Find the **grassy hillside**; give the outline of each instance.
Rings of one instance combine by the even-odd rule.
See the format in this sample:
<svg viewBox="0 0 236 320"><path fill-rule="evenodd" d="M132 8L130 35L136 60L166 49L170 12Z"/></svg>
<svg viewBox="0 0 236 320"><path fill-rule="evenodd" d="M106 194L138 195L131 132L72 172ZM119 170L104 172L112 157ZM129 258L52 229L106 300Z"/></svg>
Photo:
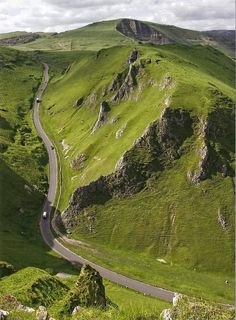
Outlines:
<svg viewBox="0 0 236 320"><path fill-rule="evenodd" d="M232 57L234 56L235 39L234 38L234 31L221 30L221 33L217 32L202 32L180 28L175 26L158 24L145 21L141 21L129 19L119 19L115 20L97 22L77 29L59 33L58 34L52 33L35 33L41 36L35 40L24 44L24 41L16 43L12 42L12 46L16 46L18 49L25 50L55 50L60 51L83 50L91 50L96 51L100 49L116 46L130 45L142 41L142 34L146 32L147 39L143 42L155 42L155 33L159 32L162 37L167 37L169 42L173 43L193 45L197 44L206 45L210 45L220 50L226 54ZM13 33L9 36L20 36L25 34L18 33L16 34ZM124 24L123 30L120 30L119 25ZM126 33L129 28L130 33ZM3 33L2 37L7 37Z"/></svg>
<svg viewBox="0 0 236 320"><path fill-rule="evenodd" d="M183 155L169 166L165 163L166 169L156 174L148 182L146 189L132 196L90 205L74 219L74 227L70 229L72 236L81 239L95 247L96 251L80 248L73 248L91 259L134 277L177 290L221 301L233 301L233 286L225 286L224 279L231 279L233 275L233 186L231 177L222 178L217 171L211 173L210 178L196 185L189 182L187 173L196 170L200 161L199 154L203 141L197 123L203 123L212 112L213 125L227 127L228 117L222 118L224 111L217 116L217 109L225 110L226 114L231 114L234 96L233 69L233 61L212 47L175 45L156 46L138 45L139 56L132 70L138 74L130 77L126 95L122 98L114 101L117 83L124 80L128 73L127 59L133 48L132 46L115 47L94 53L90 52L83 52L63 75L54 73L44 99L41 114L43 125L57 145L60 154L62 169L62 196L60 204L61 212L65 209L73 191L77 188L115 171L116 163L124 152L132 147L135 140L140 137L151 122L159 118L164 108L187 110L196 126L194 133L183 145ZM210 143L217 154L227 154L229 166L233 164L233 132L230 124L225 130L229 130L229 137ZM95 130L101 104L104 100L108 105L104 122ZM227 218L227 230L223 229L218 220L222 213ZM139 162L147 156L144 152L138 156ZM161 263L158 259L164 259L166 264Z"/></svg>
<svg viewBox="0 0 236 320"><path fill-rule="evenodd" d="M61 313L61 309L66 298L68 291L74 288L79 276L73 276L69 278L62 278L54 277L42 270L35 268L25 268L10 276L6 277L1 280L0 299L0 307L5 310L14 310L14 304L8 302L11 301L5 297L12 295L21 303L28 307L32 307L36 309L40 305L44 305L52 316L59 320L78 319L78 316L65 315ZM138 316L145 320L151 319L151 315L157 317L164 308L170 307L170 303L160 301L150 297L146 297L133 291L123 288L109 282L105 281L106 295L112 303L113 307L109 307L105 310L101 310L97 308L81 308L79 316L85 319L115 319L119 320L126 319L133 319ZM29 314L17 311L11 311L9 319L35 319L35 312Z"/></svg>
<svg viewBox="0 0 236 320"><path fill-rule="evenodd" d="M33 55L10 49L0 48L0 121L1 125L0 132L0 207L1 216L0 237L0 249L1 259L13 264L16 269L28 266L38 266L44 268L49 268L53 273L54 269L68 268L68 264L64 260L59 258L48 249L41 238L38 223L44 198L44 194L47 190L47 155L42 144L35 131L32 119L32 105L35 93L40 83L42 74L42 66Z"/></svg>
<svg viewBox="0 0 236 320"><path fill-rule="evenodd" d="M24 44L17 46L17 48L27 50L34 50L38 49L43 50L58 50L62 51L81 50L93 50L95 51L100 49L118 45L123 45L130 44L133 42L131 39L127 38L116 31L116 25L118 20L111 21L105 21L101 23L94 23L90 25L77 29L60 33L54 35L39 39L26 45Z"/></svg>

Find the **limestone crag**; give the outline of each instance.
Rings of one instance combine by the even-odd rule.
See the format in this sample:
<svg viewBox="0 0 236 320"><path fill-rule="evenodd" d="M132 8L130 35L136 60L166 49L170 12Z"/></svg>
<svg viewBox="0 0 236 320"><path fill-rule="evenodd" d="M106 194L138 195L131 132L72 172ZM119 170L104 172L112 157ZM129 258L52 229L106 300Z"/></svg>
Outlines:
<svg viewBox="0 0 236 320"><path fill-rule="evenodd" d="M81 270L76 286L71 289L67 294L64 300L65 302L62 311L63 314L67 314L77 313L83 307L94 307L105 308L106 304L105 288L103 284L102 278L99 273L94 269L88 265L84 265Z"/></svg>
<svg viewBox="0 0 236 320"><path fill-rule="evenodd" d="M173 42L172 40L162 33L149 25L143 22L135 20L129 19L122 19L118 24L116 28L119 32L126 36L139 41L147 42L151 42L157 44L167 44Z"/></svg>
<svg viewBox="0 0 236 320"><path fill-rule="evenodd" d="M107 176L102 176L98 179L90 184L77 189L72 196L69 206L62 215L62 220L65 227L71 227L76 223L74 217L78 215L80 211L90 205L106 202L110 198L115 197L119 198L129 196L138 192L145 188L147 179L151 176L153 172L160 171L173 163L173 161L181 156L181 146L187 138L193 134L192 124L193 122L188 112L180 109L173 110L167 107L163 112L160 120L155 121L147 128L142 137L135 141L132 148L124 154L117 164L115 172Z"/></svg>
<svg viewBox="0 0 236 320"><path fill-rule="evenodd" d="M233 153L233 147L231 142L234 136L234 117L232 109L217 109L208 114L206 121L200 121L200 135L203 141L200 150L196 150L200 156L200 160L198 168L195 172L189 172L188 176L192 183L196 184L210 177L214 173L218 172L222 174L223 177L229 176L233 176L233 171L229 164L230 154L230 149ZM227 142L228 147L224 146ZM223 118L226 121L222 121Z"/></svg>
<svg viewBox="0 0 236 320"><path fill-rule="evenodd" d="M137 80L136 78L138 74L139 70L139 66L138 65L130 64L129 69L124 81L122 82L121 80L123 79L117 79L116 84L117 85L112 87L114 87L118 90L111 100L114 102L118 102L122 100L122 99L126 99L128 98L130 94L134 89L137 84Z"/></svg>
<svg viewBox="0 0 236 320"><path fill-rule="evenodd" d="M0 39L0 46L12 46L27 43L34 41L39 38L40 38L40 35L36 33L26 33L26 34L4 39Z"/></svg>
<svg viewBox="0 0 236 320"><path fill-rule="evenodd" d="M107 114L110 110L110 108L107 102L105 101L103 101L100 106L100 110L99 113L98 118L92 130L92 134L93 133L105 123L107 119Z"/></svg>

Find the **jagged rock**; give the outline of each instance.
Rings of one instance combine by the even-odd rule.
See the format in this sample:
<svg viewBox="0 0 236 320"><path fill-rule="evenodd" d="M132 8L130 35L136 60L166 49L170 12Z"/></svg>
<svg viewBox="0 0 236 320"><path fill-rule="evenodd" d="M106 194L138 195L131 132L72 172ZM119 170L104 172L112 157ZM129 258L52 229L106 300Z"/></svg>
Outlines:
<svg viewBox="0 0 236 320"><path fill-rule="evenodd" d="M70 314L73 312L79 311L81 307L95 307L104 308L106 305L105 289L102 282L102 278L99 273L91 267L87 265L83 265L81 269L79 277L77 283L76 281L76 286L69 291L64 299L65 303L62 309L62 313L66 314Z"/></svg>
<svg viewBox="0 0 236 320"><path fill-rule="evenodd" d="M118 90L122 85L128 73L128 69L125 69L123 72L119 73L116 74L114 79L109 87L109 92L114 92Z"/></svg>
<svg viewBox="0 0 236 320"><path fill-rule="evenodd" d="M0 309L0 320L4 320L7 319L7 318L9 314L9 312L4 310Z"/></svg>
<svg viewBox="0 0 236 320"><path fill-rule="evenodd" d="M166 74L161 84L160 85L160 89L162 90L167 88L171 88L174 84L172 77L170 74Z"/></svg>
<svg viewBox="0 0 236 320"><path fill-rule="evenodd" d="M77 100L76 100L73 106L76 107L80 108L82 105L84 101L84 97L81 97Z"/></svg>
<svg viewBox="0 0 236 320"><path fill-rule="evenodd" d="M193 184L197 184L211 176L212 173L221 173L222 177L231 176L235 175L229 164L228 160L230 157L229 151L225 149L225 144L233 140L234 134L234 125L233 121L234 117L233 113L233 109L216 109L209 113L206 119L200 120L200 124L199 135L203 141L202 145L200 150L197 150L197 152L200 156L200 160L198 168L195 172L188 172L188 178ZM229 144L228 149L233 151L234 147ZM221 155L226 154L223 156Z"/></svg>
<svg viewBox="0 0 236 320"><path fill-rule="evenodd" d="M28 33L26 34L4 39L0 39L0 46L12 46L20 44L22 44L34 41L39 38L40 38L40 35L35 33Z"/></svg>
<svg viewBox="0 0 236 320"><path fill-rule="evenodd" d="M87 156L85 154L82 154L78 155L75 159L71 161L70 165L72 169L80 169L84 167L84 164L87 159Z"/></svg>
<svg viewBox="0 0 236 320"><path fill-rule="evenodd" d="M120 138L127 127L127 124L124 125L124 126L117 131L115 137L116 135L116 139L119 139Z"/></svg>
<svg viewBox="0 0 236 320"><path fill-rule="evenodd" d="M157 44L165 44L173 42L167 37L159 31L153 28L147 24L143 22L135 20L129 19L122 19L117 25L116 29L120 32L126 36L136 40L147 42L151 42Z"/></svg>
<svg viewBox="0 0 236 320"><path fill-rule="evenodd" d="M221 226L223 230L226 230L227 226L227 219L225 215L223 214L221 209L219 209L218 212L218 221Z"/></svg>
<svg viewBox="0 0 236 320"><path fill-rule="evenodd" d="M92 133L93 133L105 123L107 119L107 115L110 110L110 108L107 102L105 101L103 101L100 106L100 109L98 119L93 128Z"/></svg>
<svg viewBox="0 0 236 320"><path fill-rule="evenodd" d="M164 309L160 315L160 318L163 320L173 320L171 314L171 310L169 309Z"/></svg>
<svg viewBox="0 0 236 320"><path fill-rule="evenodd" d="M29 307L25 306L21 304L20 303L17 307L18 310L31 313L36 311L34 310L36 309Z"/></svg>
<svg viewBox="0 0 236 320"><path fill-rule="evenodd" d="M176 307L179 302L183 297L183 295L178 293L174 293L174 296L172 302L174 307Z"/></svg>
<svg viewBox="0 0 236 320"><path fill-rule="evenodd" d="M81 308L80 306L76 306L73 310L72 315L74 315L80 312Z"/></svg>
<svg viewBox="0 0 236 320"><path fill-rule="evenodd" d="M129 70L126 77L124 81L117 92L112 99L113 102L118 102L125 98L128 98L130 94L134 89L137 84L137 80L136 78L138 74L139 70L139 66L138 66L131 64L129 68Z"/></svg>
<svg viewBox="0 0 236 320"><path fill-rule="evenodd" d="M132 63L136 61L138 56L138 51L137 50L133 50L131 54L128 59L128 63Z"/></svg>
<svg viewBox="0 0 236 320"><path fill-rule="evenodd" d="M141 138L137 139L130 150L125 153L118 162L116 167L116 171L106 177L102 176L90 184L77 189L74 193L70 201L69 206L64 212L62 216L62 221L65 227L69 228L76 223L79 223L79 219L72 218L79 215L83 209L90 205L98 203L104 203L112 197L120 198L129 196L138 192L145 188L147 179L155 172L163 170L166 166L170 166L175 159L178 159L181 155L180 147L187 138L193 134L192 123L193 121L188 112L180 109L173 110L167 107L161 115L161 119L152 123L145 131Z"/></svg>
<svg viewBox="0 0 236 320"><path fill-rule="evenodd" d="M43 306L39 306L39 307L36 312L36 320L49 320L49 315L45 307Z"/></svg>
<svg viewBox="0 0 236 320"><path fill-rule="evenodd" d="M78 289L80 293L80 305L82 306L89 307L91 306L102 307L102 308L106 306L105 288L102 281L102 277L100 276L99 272L94 269L88 265L84 265L81 270L79 278L77 282L76 281L76 286Z"/></svg>

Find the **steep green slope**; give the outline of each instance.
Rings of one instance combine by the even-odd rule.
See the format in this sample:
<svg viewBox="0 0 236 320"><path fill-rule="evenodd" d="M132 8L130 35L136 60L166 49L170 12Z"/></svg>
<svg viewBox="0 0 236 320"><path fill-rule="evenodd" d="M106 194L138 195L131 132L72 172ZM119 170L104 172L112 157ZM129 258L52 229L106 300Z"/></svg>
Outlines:
<svg viewBox="0 0 236 320"><path fill-rule="evenodd" d="M234 96L233 61L211 47L170 45L161 47L138 45L138 60L129 65L127 61L132 50L130 46L101 50L96 54L84 52L65 74L52 78L43 102L41 114L45 129L55 141L60 154L62 169L62 197L60 205L61 211L65 209L75 187L84 186L97 179L95 183L76 191L63 218L64 224L72 236L90 243L96 250L73 248L78 252L119 271L162 286L222 301L232 301L233 286L225 287L224 278L232 279L233 271L233 186L231 177L233 173L233 100ZM134 143L153 121L156 126L158 141L154 137L140 148L136 148ZM117 160L128 150L119 164L117 173L105 177L115 171ZM167 149L161 145L166 134ZM179 126L182 120L186 133ZM175 121L169 123L168 113ZM185 122L181 112L190 120ZM118 170L123 166L126 174ZM205 149L209 156L204 160ZM155 148L162 150L159 156Z"/></svg>
<svg viewBox="0 0 236 320"><path fill-rule="evenodd" d="M0 295L0 309L10 311L9 319L35 319L35 312L28 313L21 310L17 309L17 305L21 302L24 306L36 308L40 305L46 306L49 313L56 320L78 319L78 315L71 316L71 310L68 314L66 309L69 301L73 302L72 296L79 288L80 306L79 317L83 319L114 319L121 320L142 317L143 320L147 320L153 317L157 318L164 308L170 307L170 303L161 301L155 298L147 297L106 281L105 284L105 291L107 299L107 308L102 308L86 306L81 302L89 301L89 297L96 297L95 293L97 288L100 284L94 281L93 274L94 270L89 272L84 272L80 275L63 278L53 277L43 270L35 268L25 268L10 276L6 277L1 280ZM85 267L81 270L89 269ZM88 289L90 292L88 296Z"/></svg>
<svg viewBox="0 0 236 320"><path fill-rule="evenodd" d="M47 190L47 155L40 140L35 131L32 119L32 105L34 96L41 79L43 68L33 55L10 49L0 48L0 55L0 155L0 218L1 222L0 227L0 251L1 259L13 264L17 269L26 266L37 266L54 269L67 267L67 263L63 260L58 258L48 250L41 237L39 230L38 221L44 199L44 194Z"/></svg>

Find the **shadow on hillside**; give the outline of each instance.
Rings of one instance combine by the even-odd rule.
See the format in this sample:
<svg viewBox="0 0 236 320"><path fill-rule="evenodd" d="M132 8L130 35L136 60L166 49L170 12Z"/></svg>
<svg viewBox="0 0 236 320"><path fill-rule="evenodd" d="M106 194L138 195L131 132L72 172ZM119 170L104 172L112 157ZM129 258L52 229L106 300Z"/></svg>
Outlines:
<svg viewBox="0 0 236 320"><path fill-rule="evenodd" d="M40 231L39 223L43 208L44 199L44 195L38 190L31 185L14 171L1 159L0 160L0 242L0 252L1 256L0 260L6 261L14 265L17 270L31 266L43 269L53 274L60 272L65 272L78 275L79 271L72 266L69 262L53 253L51 249L47 246L42 238Z"/></svg>

